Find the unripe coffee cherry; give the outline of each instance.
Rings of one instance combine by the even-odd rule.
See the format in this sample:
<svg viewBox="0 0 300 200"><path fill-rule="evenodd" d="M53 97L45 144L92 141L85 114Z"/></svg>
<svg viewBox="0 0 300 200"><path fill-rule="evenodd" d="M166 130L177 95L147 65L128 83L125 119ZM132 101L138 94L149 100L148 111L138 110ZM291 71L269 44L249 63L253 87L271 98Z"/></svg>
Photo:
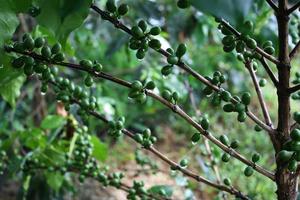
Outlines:
<svg viewBox="0 0 300 200"><path fill-rule="evenodd" d="M201 134L200 133L196 133L191 137L191 141L194 143L197 143L201 138Z"/></svg>
<svg viewBox="0 0 300 200"><path fill-rule="evenodd" d="M188 163L188 160L186 159L182 159L179 164L180 164L181 167L187 167Z"/></svg>
<svg viewBox="0 0 300 200"><path fill-rule="evenodd" d="M115 2L115 0L108 0L106 4L106 7L107 11L108 11L112 13L116 11L117 10Z"/></svg>
<svg viewBox="0 0 300 200"><path fill-rule="evenodd" d="M147 26L148 26L145 20L140 20L138 23L138 27L143 31L141 32L145 32L147 30Z"/></svg>
<svg viewBox="0 0 300 200"><path fill-rule="evenodd" d="M143 88L143 86L141 82L137 80L133 82L132 81L131 87L133 91L141 91Z"/></svg>
<svg viewBox="0 0 300 200"><path fill-rule="evenodd" d="M262 87L264 87L266 85L267 81L266 79L261 79L259 82L259 86Z"/></svg>
<svg viewBox="0 0 300 200"><path fill-rule="evenodd" d="M48 59L51 57L51 51L49 47L48 46L44 46L41 50L41 52L42 56Z"/></svg>
<svg viewBox="0 0 300 200"><path fill-rule="evenodd" d="M78 63L83 67L84 67L88 69L92 69L93 68L93 64L92 61L88 60L82 60Z"/></svg>
<svg viewBox="0 0 300 200"><path fill-rule="evenodd" d="M178 0L177 2L177 6L182 9L185 9L189 7L190 5L190 0Z"/></svg>
<svg viewBox="0 0 300 200"><path fill-rule="evenodd" d="M34 42L34 46L37 48L41 48L45 43L45 39L41 37L39 37L35 39Z"/></svg>
<svg viewBox="0 0 300 200"><path fill-rule="evenodd" d="M150 34L155 36L160 34L161 32L161 28L159 27L154 27L150 29Z"/></svg>
<svg viewBox="0 0 300 200"><path fill-rule="evenodd" d="M219 138L219 139L224 145L229 146L229 140L227 136L225 135L221 135Z"/></svg>
<svg viewBox="0 0 300 200"><path fill-rule="evenodd" d="M172 65L174 65L178 63L178 58L175 56L171 55L167 58L167 62Z"/></svg>
<svg viewBox="0 0 300 200"><path fill-rule="evenodd" d="M208 130L209 126L209 120L207 118L203 118L200 123L201 127L205 130Z"/></svg>
<svg viewBox="0 0 300 200"><path fill-rule="evenodd" d="M260 155L258 153L254 153L252 156L252 161L255 163L259 161L260 159Z"/></svg>
<svg viewBox="0 0 300 200"><path fill-rule="evenodd" d="M144 36L143 30L138 26L133 26L131 29L131 31L132 35L136 38L140 38Z"/></svg>
<svg viewBox="0 0 300 200"><path fill-rule="evenodd" d="M51 53L54 54L58 54L61 50L62 48L60 43L56 43L56 45L55 43L51 49Z"/></svg>
<svg viewBox="0 0 300 200"><path fill-rule="evenodd" d="M161 48L161 44L159 40L155 39L153 39L149 41L149 47L154 48L152 49L159 50Z"/></svg>
<svg viewBox="0 0 300 200"><path fill-rule="evenodd" d="M123 15L127 14L128 10L129 10L129 6L126 4L121 4L118 8L118 13L119 15Z"/></svg>
<svg viewBox="0 0 300 200"><path fill-rule="evenodd" d="M292 139L292 140L296 141L300 141L300 130L299 129L295 129L291 131L290 135Z"/></svg>
<svg viewBox="0 0 300 200"><path fill-rule="evenodd" d="M247 177L251 177L249 176L253 175L254 171L252 167L251 166L247 166L244 171L244 175Z"/></svg>
<svg viewBox="0 0 300 200"><path fill-rule="evenodd" d="M221 158L223 162L229 162L231 156L229 154L225 153L224 153Z"/></svg>
<svg viewBox="0 0 300 200"><path fill-rule="evenodd" d="M186 52L187 48L185 44L180 44L177 48L176 52L176 56L179 58L181 58Z"/></svg>
<svg viewBox="0 0 300 200"><path fill-rule="evenodd" d="M243 93L241 100L243 104L247 106L248 105L249 105L251 100L251 96L249 92L244 92L246 93Z"/></svg>

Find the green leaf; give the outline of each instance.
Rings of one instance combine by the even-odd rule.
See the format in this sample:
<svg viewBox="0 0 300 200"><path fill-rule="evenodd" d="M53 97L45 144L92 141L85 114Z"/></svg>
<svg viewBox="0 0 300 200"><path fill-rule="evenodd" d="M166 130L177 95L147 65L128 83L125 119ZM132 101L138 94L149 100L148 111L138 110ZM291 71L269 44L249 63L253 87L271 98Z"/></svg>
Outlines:
<svg viewBox="0 0 300 200"><path fill-rule="evenodd" d="M53 129L58 128L65 124L66 120L65 118L59 115L50 115L46 116L41 123L41 128L44 129Z"/></svg>
<svg viewBox="0 0 300 200"><path fill-rule="evenodd" d="M59 173L51 172L47 173L46 172L46 177L47 183L53 190L58 191L62 185L64 181L64 176Z"/></svg>
<svg viewBox="0 0 300 200"><path fill-rule="evenodd" d="M11 4L11 7L16 13L23 12L23 13L27 11L32 4L32 0L8 0L6 1L11 1L10 6Z"/></svg>
<svg viewBox="0 0 300 200"><path fill-rule="evenodd" d="M108 153L108 149L107 144L106 144L102 142L101 142L99 138L95 136L92 136L91 139L92 144L94 145L94 149L92 154L97 160L101 161L105 161L107 157Z"/></svg>
<svg viewBox="0 0 300 200"><path fill-rule="evenodd" d="M20 90L25 80L25 76L23 75L22 71L14 69L11 67L7 65L1 68L0 69L0 94L4 100L8 102L12 107L15 107L16 98L20 95ZM0 54L0 60L1 58L5 59ZM3 59L2 62L6 62Z"/></svg>
<svg viewBox="0 0 300 200"><path fill-rule="evenodd" d="M91 4L92 0L84 0L86 1L78 0L38 0L38 4L41 9L41 14L37 18L39 24L43 26L48 28L56 37L62 44L64 46L69 35L72 31L80 26L83 22L87 16L89 12L89 8Z"/></svg>
<svg viewBox="0 0 300 200"><path fill-rule="evenodd" d="M217 0L203 1L199 0L197 1L192 1L193 6L202 12L208 14L218 17L223 18L228 21L234 25L240 24L244 21L246 16L248 15L252 5L253 5L253 0L246 0L248 1L242 0Z"/></svg>
<svg viewBox="0 0 300 200"><path fill-rule="evenodd" d="M149 189L148 188L148 192L153 193L151 194L156 194L160 195L163 190L164 192L166 197L171 197L173 193L173 188L171 186L163 185L157 185L155 186L154 186Z"/></svg>

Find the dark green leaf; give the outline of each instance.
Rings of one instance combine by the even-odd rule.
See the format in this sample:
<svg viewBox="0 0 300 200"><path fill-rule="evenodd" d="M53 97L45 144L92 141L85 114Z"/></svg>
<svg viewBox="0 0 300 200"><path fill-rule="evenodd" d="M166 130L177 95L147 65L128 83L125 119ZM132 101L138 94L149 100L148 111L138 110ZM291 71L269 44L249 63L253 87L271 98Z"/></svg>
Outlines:
<svg viewBox="0 0 300 200"><path fill-rule="evenodd" d="M41 123L41 128L46 129L53 129L61 127L65 122L66 120L65 118L59 115L48 115Z"/></svg>
<svg viewBox="0 0 300 200"><path fill-rule="evenodd" d="M101 161L105 161L107 157L108 153L108 149L107 144L106 144L102 142L101 142L99 138L95 136L92 136L91 141L94 146L94 149L92 154L97 160Z"/></svg>

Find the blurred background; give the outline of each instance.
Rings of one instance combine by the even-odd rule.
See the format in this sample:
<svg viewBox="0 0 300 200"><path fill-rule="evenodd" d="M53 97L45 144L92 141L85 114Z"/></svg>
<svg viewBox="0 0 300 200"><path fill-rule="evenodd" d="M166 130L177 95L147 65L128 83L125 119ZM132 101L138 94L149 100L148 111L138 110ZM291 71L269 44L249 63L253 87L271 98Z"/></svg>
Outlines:
<svg viewBox="0 0 300 200"><path fill-rule="evenodd" d="M149 51L143 60L138 60L134 52L128 48L129 36L101 18L92 9L84 23L66 38L64 46L65 54L72 63L86 58L99 61L104 67L104 71L129 81L138 80L146 81L153 80L159 90L168 89L180 93L179 105L190 115L198 119L203 115L207 116L212 124L210 130L215 137L225 134L231 139L240 141L239 152L250 159L253 152L262 154L259 164L268 169L275 170L274 154L271 142L264 131L258 132L254 130L255 123L247 119L245 123L238 123L236 114L222 112L222 107L203 94L204 85L192 77L175 67L170 75L166 77L161 76L161 69L166 63L166 59L154 51ZM162 43L162 48L176 48L179 43L186 43L188 50L184 59L193 69L205 76L212 76L215 71L221 71L228 79L224 87L237 96L248 90L252 95L251 110L262 119L262 115L249 74L241 62L237 61L236 54L223 52L221 42L222 36L212 15L221 15L239 30L245 20L251 20L255 23L254 37L260 45L264 40L272 40L277 47L277 25L272 11L264 0L256 0L238 1L234 4L225 4L220 1L197 1L192 8L184 10L178 9L174 0L119 0L129 4L131 12L122 19L126 25L135 25L139 19L145 19L150 26L160 26L163 32L158 38ZM149 98L145 104L137 104L128 99L128 90L110 82L98 79L96 84L90 89L91 94L96 96L100 104L99 112L104 113L110 120L117 116L123 116L127 119L125 124L128 129L139 132L148 126L158 138L156 148L175 161L189 160L188 167L210 180L217 181L203 138L197 144L193 144L190 138L197 131L168 109ZM133 179L145 181L146 187L155 190L154 186L163 188L177 200L206 199L224 199L223 194L203 184L199 184L185 177L180 173L170 171L168 166L158 160L129 139L123 138L117 141L108 136L107 127L91 116L88 120L90 133L100 138L98 160L111 171L125 171L125 182L130 184ZM0 98L0 133L1 143L14 159L16 150L24 138L20 137L27 131L36 129L47 122L53 123L66 114L61 105L57 103L51 90L45 95L40 93L40 82L35 78L23 78L19 83L20 91L14 107ZM125 199L127 194L110 188L105 188L96 182L88 179L82 185L72 176L63 176L44 173L36 175L30 182L28 192L30 199L83 199L88 200ZM210 143L214 163L218 166L221 179L230 178L233 185L255 199L275 199L276 186L268 179L256 173L249 178L242 175L246 165L232 158L228 164L221 161L222 152ZM20 173L10 172L0 176L0 200L20 199L24 182ZM55 43L56 39L47 27L35 24L37 20L26 14L18 14L20 24L14 36L17 41L24 32L31 32L36 36L46 36L49 43ZM276 93L263 68L259 65L257 72L258 78L266 83L262 90L274 124L276 124L277 112ZM59 68L60 75L69 78L77 84L83 84L82 73ZM290 46L299 39L297 23L291 26ZM46 136L52 134L62 127L55 127L45 131ZM70 117L80 120L71 106ZM292 101L292 111L300 105L296 101ZM97 5L103 8L106 1L96 1ZM35 138L34 142L41 143L43 139ZM292 20L298 20L298 16L292 16ZM275 67L270 63L272 70L276 71ZM297 70L293 69L293 79ZM294 66L299 64L296 58ZM226 199L234 199L228 195Z"/></svg>

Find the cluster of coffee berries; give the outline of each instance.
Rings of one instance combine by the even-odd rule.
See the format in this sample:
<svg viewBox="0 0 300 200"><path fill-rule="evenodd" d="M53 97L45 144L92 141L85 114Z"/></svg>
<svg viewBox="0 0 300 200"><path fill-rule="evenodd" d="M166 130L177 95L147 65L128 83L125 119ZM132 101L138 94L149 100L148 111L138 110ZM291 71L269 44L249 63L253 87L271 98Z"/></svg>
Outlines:
<svg viewBox="0 0 300 200"><path fill-rule="evenodd" d="M5 151L1 150L0 153L0 175L2 175L7 166L7 156Z"/></svg>
<svg viewBox="0 0 300 200"><path fill-rule="evenodd" d="M292 138L283 145L283 149L278 153L277 158L278 159L283 162L287 162L287 167L291 172L295 172L297 168L298 164L298 163L300 160L300 129L299 129L295 128L297 129L292 130L290 134L290 138Z"/></svg>
<svg viewBox="0 0 300 200"><path fill-rule="evenodd" d="M155 50L159 50L161 48L161 44L159 40L155 39L151 36L156 36L160 34L161 32L161 28L159 27L153 27L149 30L148 31L148 26L146 21L142 20L140 20L137 25L133 26L131 29L131 34L132 36L129 42L129 48L133 50L137 50L136 55L137 59L142 59L144 58L149 47Z"/></svg>
<svg viewBox="0 0 300 200"><path fill-rule="evenodd" d="M262 46L263 50L267 53L271 55L275 53L275 48L273 46L273 42L269 40L265 42L264 42Z"/></svg>
<svg viewBox="0 0 300 200"><path fill-rule="evenodd" d="M110 121L109 124L109 129L110 127L109 133L112 137L117 138L119 138L122 134L122 130L124 127L125 119L124 117L120 117L115 121Z"/></svg>
<svg viewBox="0 0 300 200"><path fill-rule="evenodd" d="M129 10L129 6L127 4L123 3L121 4L117 7L115 0L108 0L106 3L106 9L113 17L120 18L122 16L123 16L127 14Z"/></svg>
<svg viewBox="0 0 300 200"><path fill-rule="evenodd" d="M186 8L190 7L191 3L190 0L178 0L177 2L177 6L182 9L186 9Z"/></svg>
<svg viewBox="0 0 300 200"><path fill-rule="evenodd" d="M129 189L127 197L128 200L136 200L138 195L141 199L143 199L148 200L149 198L148 194L149 195L148 191L144 188L144 182L142 181L134 181L132 188Z"/></svg>
<svg viewBox="0 0 300 200"><path fill-rule="evenodd" d="M144 130L143 129L142 133L138 133L134 135L134 137L135 141L141 144L144 148L148 148L152 146L157 140L157 138L151 134L151 130L148 128Z"/></svg>
<svg viewBox="0 0 300 200"><path fill-rule="evenodd" d="M79 62L79 65L88 70L91 71L98 73L100 73L101 72L103 67L102 66L98 61L93 61L93 62L89 60L85 59ZM84 81L85 85L85 86L90 87L92 86L94 82L93 78L91 74L87 73L87 74Z"/></svg>
<svg viewBox="0 0 300 200"><path fill-rule="evenodd" d="M171 48L169 48L166 50L169 54L167 58L167 60L168 64L164 66L161 70L161 72L163 76L167 76L172 73L172 72L174 65L178 64L178 63L182 58L185 54L187 50L187 49L186 45L182 43L183 44L179 44L176 50L176 52Z"/></svg>
<svg viewBox="0 0 300 200"><path fill-rule="evenodd" d="M134 99L136 102L141 103L141 104L146 102L147 98L147 96L145 92L146 89L151 90L152 90L156 87L154 82L152 81L147 82L143 85L140 81L137 80L131 83L131 88L129 94L128 93L129 98Z"/></svg>
<svg viewBox="0 0 300 200"><path fill-rule="evenodd" d="M300 23L299 25L300 20L298 15L294 14L292 14L291 17L289 29L289 33L292 39L292 42L295 44L299 41L300 37L299 38L300 34Z"/></svg>
<svg viewBox="0 0 300 200"><path fill-rule="evenodd" d="M216 71L215 73L214 71L213 77L210 77L206 76L205 78L211 83L215 85L219 86L224 83L226 82L226 78L220 71ZM203 93L207 96L212 95L214 91L210 86L207 86L203 89Z"/></svg>
<svg viewBox="0 0 300 200"><path fill-rule="evenodd" d="M237 119L239 122L243 122L246 120L247 116L246 111L247 111L247 107L250 103L251 99L251 97L250 93L247 92L243 93L241 99L237 96L232 97L236 100L234 103L230 103L226 104L223 106L223 110L226 112L237 112L238 114Z"/></svg>
<svg viewBox="0 0 300 200"><path fill-rule="evenodd" d="M142 166L143 167L149 166L151 170L155 173L158 168L157 163L152 160L148 157L143 154L142 153L141 151L137 150L135 152L135 159L137 163L138 164Z"/></svg>
<svg viewBox="0 0 300 200"><path fill-rule="evenodd" d="M237 149L239 146L239 142L237 140L233 140L230 144L230 142L227 136L226 135L222 135L219 137L219 141L226 146L233 149ZM229 161L231 156L227 153L224 153L221 158L221 159L223 162L227 162Z"/></svg>
<svg viewBox="0 0 300 200"><path fill-rule="evenodd" d="M180 97L179 98L179 93L175 91L173 92L172 92L168 89L164 89L166 90L163 90L161 94L163 98L169 102L176 104L178 101Z"/></svg>

